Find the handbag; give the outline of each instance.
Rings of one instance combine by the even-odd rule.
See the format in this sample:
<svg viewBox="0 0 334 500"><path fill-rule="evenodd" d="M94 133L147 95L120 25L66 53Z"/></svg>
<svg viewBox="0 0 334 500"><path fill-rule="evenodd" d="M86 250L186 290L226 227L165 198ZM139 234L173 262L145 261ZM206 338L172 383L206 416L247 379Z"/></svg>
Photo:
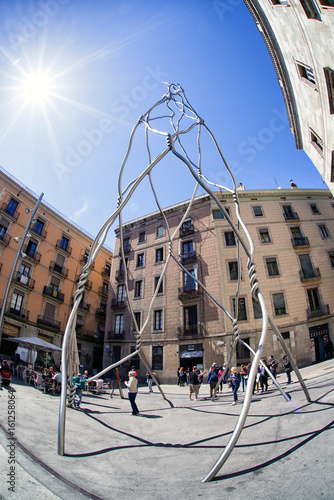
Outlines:
<svg viewBox="0 0 334 500"><path fill-rule="evenodd" d="M286 371L286 373L291 373L292 372L292 368L288 368Z"/></svg>

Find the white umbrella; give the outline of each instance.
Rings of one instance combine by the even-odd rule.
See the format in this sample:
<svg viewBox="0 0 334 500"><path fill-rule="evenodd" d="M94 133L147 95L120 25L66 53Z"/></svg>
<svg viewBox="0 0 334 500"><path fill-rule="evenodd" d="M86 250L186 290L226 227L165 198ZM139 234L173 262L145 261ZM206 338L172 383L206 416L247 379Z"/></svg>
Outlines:
<svg viewBox="0 0 334 500"><path fill-rule="evenodd" d="M18 337L16 338L5 339L11 341L12 341L30 349L32 349L34 353L38 351L50 352L53 351L60 351L63 349L57 346L42 339L38 337ZM33 356L33 370L34 368L34 362L35 356Z"/></svg>

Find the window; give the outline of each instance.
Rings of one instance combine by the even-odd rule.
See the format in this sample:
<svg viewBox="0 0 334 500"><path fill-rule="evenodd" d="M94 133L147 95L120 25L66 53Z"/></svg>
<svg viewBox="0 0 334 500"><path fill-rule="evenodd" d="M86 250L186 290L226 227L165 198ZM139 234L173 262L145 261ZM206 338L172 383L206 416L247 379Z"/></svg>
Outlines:
<svg viewBox="0 0 334 500"><path fill-rule="evenodd" d="M225 238L225 242L226 246L232 246L236 245L236 243L235 236L233 231L227 231L229 232L224 232Z"/></svg>
<svg viewBox="0 0 334 500"><path fill-rule="evenodd" d="M320 214L320 212L316 204L315 203L311 203L310 206L311 210L313 214Z"/></svg>
<svg viewBox="0 0 334 500"><path fill-rule="evenodd" d="M325 224L321 224L319 225L318 225L321 235L322 238L325 239L330 238L330 235L327 228Z"/></svg>
<svg viewBox="0 0 334 500"><path fill-rule="evenodd" d="M225 215L223 214L221 210L213 210L213 217L215 220L220 219L225 219ZM230 208L228 207L224 207L225 210L230 217Z"/></svg>
<svg viewBox="0 0 334 500"><path fill-rule="evenodd" d="M120 335L124 333L124 316L123 314L119 314L115 316L115 333L116 335Z"/></svg>
<svg viewBox="0 0 334 500"><path fill-rule="evenodd" d="M163 225L161 225L157 227L156 230L156 237L163 237L164 235L164 229Z"/></svg>
<svg viewBox="0 0 334 500"><path fill-rule="evenodd" d="M193 232L194 228L193 227L192 220L190 219L188 219L184 221L181 228L181 232L185 234Z"/></svg>
<svg viewBox="0 0 334 500"><path fill-rule="evenodd" d="M123 285L119 285L117 291L117 302L120 303L125 301L126 293L126 289L124 283Z"/></svg>
<svg viewBox="0 0 334 500"><path fill-rule="evenodd" d="M197 306L195 305L193 306L189 306L184 308L184 333L189 335L198 333L197 314Z"/></svg>
<svg viewBox="0 0 334 500"><path fill-rule="evenodd" d="M228 263L229 271L229 276L231 281L234 280L238 280L238 263L237 261L233 261Z"/></svg>
<svg viewBox="0 0 334 500"><path fill-rule="evenodd" d="M291 345L290 332L282 332L282 336L285 342L290 350L291 352Z"/></svg>
<svg viewBox="0 0 334 500"><path fill-rule="evenodd" d="M18 208L18 203L15 199L11 198L11 199L7 205L5 212L9 215L13 217L15 213L17 206Z"/></svg>
<svg viewBox="0 0 334 500"><path fill-rule="evenodd" d="M327 67L324 70L327 88L329 102L330 114L334 114L334 72L331 68ZM333 7L333 0L329 0L332 4ZM322 2L324 0L320 0L322 4Z"/></svg>
<svg viewBox="0 0 334 500"><path fill-rule="evenodd" d="M236 352L237 360L237 364L239 365L244 363L245 364L251 362L250 351L244 344L238 342ZM243 341L244 342L249 345L249 338L244 338Z"/></svg>
<svg viewBox="0 0 334 500"><path fill-rule="evenodd" d="M300 0L300 2L302 6L307 17L307 18L312 19L316 19L320 20L320 16L316 7L313 1L314 0Z"/></svg>
<svg viewBox="0 0 334 500"><path fill-rule="evenodd" d="M330 261L331 267L334 268L334 250L330 251L328 253Z"/></svg>
<svg viewBox="0 0 334 500"><path fill-rule="evenodd" d="M307 289L308 298L311 311L317 311L321 310L320 298L318 288Z"/></svg>
<svg viewBox="0 0 334 500"><path fill-rule="evenodd" d="M86 264L88 262L89 254L89 250L86 249L84 252L84 254L82 258L82 263Z"/></svg>
<svg viewBox="0 0 334 500"><path fill-rule="evenodd" d="M111 265L109 263L105 263L104 270L103 269L103 274L104 274L109 277L110 277L111 271Z"/></svg>
<svg viewBox="0 0 334 500"><path fill-rule="evenodd" d="M124 252L126 252L130 251L130 238L124 238L123 241L123 246Z"/></svg>
<svg viewBox="0 0 334 500"><path fill-rule="evenodd" d="M144 267L144 253L142 253L137 255L137 267Z"/></svg>
<svg viewBox="0 0 334 500"><path fill-rule="evenodd" d="M270 258L266 258L266 262L268 274L270 276L279 276L279 271L277 261L278 260L274 257Z"/></svg>
<svg viewBox="0 0 334 500"><path fill-rule="evenodd" d="M33 258L35 254L37 247L37 243L32 240L29 240L25 251L26 255Z"/></svg>
<svg viewBox="0 0 334 500"><path fill-rule="evenodd" d="M273 294L273 300L275 315L277 316L286 314L286 310L284 297L283 293L275 293L277 294Z"/></svg>
<svg viewBox="0 0 334 500"><path fill-rule="evenodd" d="M38 219L35 223L32 229L36 234L41 235L42 235L44 226L46 224L40 219Z"/></svg>
<svg viewBox="0 0 334 500"><path fill-rule="evenodd" d="M185 272L183 274L184 287L184 291L187 292L192 291L197 289L197 284L193 277L196 277L195 270L193 269L191 270L189 270L189 272L191 276L189 276L189 274Z"/></svg>
<svg viewBox="0 0 334 500"><path fill-rule="evenodd" d="M135 282L135 297L142 297L143 289L143 281L141 280Z"/></svg>
<svg viewBox="0 0 334 500"><path fill-rule="evenodd" d="M19 292L14 291L11 298L10 309L11 312L15 313L19 313L21 310L22 305L24 297L24 295L17 293Z"/></svg>
<svg viewBox="0 0 334 500"><path fill-rule="evenodd" d="M259 231L261 243L271 243L271 239L270 237L269 230L266 228L261 228L263 229L259 229Z"/></svg>
<svg viewBox="0 0 334 500"><path fill-rule="evenodd" d="M163 293L163 278L162 280L159 287L158 291L158 295L159 294ZM154 286L155 290L157 288L160 277L155 277Z"/></svg>
<svg viewBox="0 0 334 500"><path fill-rule="evenodd" d="M254 315L254 319L258 319L262 318L262 312L261 307L259 302L256 302L252 297L253 311Z"/></svg>
<svg viewBox="0 0 334 500"><path fill-rule="evenodd" d="M67 251L69 243L69 239L67 237L63 236L62 236L59 246L59 248L65 251Z"/></svg>
<svg viewBox="0 0 334 500"><path fill-rule="evenodd" d="M60 279L55 277L56 276L51 276L50 283L50 287L54 294L54 295L58 295L57 294L60 288Z"/></svg>
<svg viewBox="0 0 334 500"><path fill-rule="evenodd" d="M304 278L310 278L315 277L315 272L309 255L307 254L303 254L299 255L299 256L302 273Z"/></svg>
<svg viewBox="0 0 334 500"><path fill-rule="evenodd" d="M18 274L19 279L21 280L21 277L25 277L26 278L30 276L31 267L24 263L21 263L20 268Z"/></svg>
<svg viewBox="0 0 334 500"><path fill-rule="evenodd" d="M138 329L138 331L140 331L141 325L141 312L134 312L134 316ZM133 326L133 329L135 332L136 328L135 323Z"/></svg>
<svg viewBox="0 0 334 500"><path fill-rule="evenodd" d="M153 346L152 349L152 370L163 370L163 347L161 346Z"/></svg>
<svg viewBox="0 0 334 500"><path fill-rule="evenodd" d="M159 310L154 311L154 330L157 331L162 331L163 327L163 312L161 309Z"/></svg>
<svg viewBox="0 0 334 500"><path fill-rule="evenodd" d="M298 72L301 79L307 82L309 82L313 85L317 84L316 83L313 69L304 65L297 63Z"/></svg>
<svg viewBox="0 0 334 500"><path fill-rule="evenodd" d="M292 207L292 205L284 205L282 206L283 210L283 213L286 220L296 219L296 215Z"/></svg>
<svg viewBox="0 0 334 500"><path fill-rule="evenodd" d="M146 241L146 233L145 231L141 231L140 233L139 231L139 235L138 242L141 243L142 243Z"/></svg>
<svg viewBox="0 0 334 500"><path fill-rule="evenodd" d="M158 262L162 262L164 259L164 255L163 248L158 248L157 250L156 248L155 257L155 261Z"/></svg>
<svg viewBox="0 0 334 500"><path fill-rule="evenodd" d="M193 245L193 241L191 239L190 241L184 242L182 244L182 253L184 258L186 258L191 257L194 253Z"/></svg>
<svg viewBox="0 0 334 500"><path fill-rule="evenodd" d="M240 321L245 321L247 320L246 301L244 297L240 297L238 300L238 312L237 319ZM236 318L236 307L235 298L233 298L233 307L234 315Z"/></svg>
<svg viewBox="0 0 334 500"><path fill-rule="evenodd" d="M3 240L5 239L5 236L9 226L9 222L7 221L3 218L1 218L0 221L0 239Z"/></svg>
<svg viewBox="0 0 334 500"><path fill-rule="evenodd" d="M311 129L310 130L310 139L312 144L317 150L320 154L323 154L323 142L321 138Z"/></svg>
<svg viewBox="0 0 334 500"><path fill-rule="evenodd" d="M108 288L109 290L108 284L107 282L103 282L102 285L102 293L107 294L108 294Z"/></svg>
<svg viewBox="0 0 334 500"><path fill-rule="evenodd" d="M261 206L253 206L253 210L254 216L259 217L263 216L263 211Z"/></svg>

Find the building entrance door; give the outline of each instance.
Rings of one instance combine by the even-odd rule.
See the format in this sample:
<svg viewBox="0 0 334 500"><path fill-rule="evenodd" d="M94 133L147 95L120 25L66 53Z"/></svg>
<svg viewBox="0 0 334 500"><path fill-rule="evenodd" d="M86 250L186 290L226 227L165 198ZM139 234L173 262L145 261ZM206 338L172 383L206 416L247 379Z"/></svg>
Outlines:
<svg viewBox="0 0 334 500"><path fill-rule="evenodd" d="M312 362L320 362L325 360L325 356L324 339L325 335L329 339L329 333L328 324L324 324L316 327L309 328L312 357Z"/></svg>

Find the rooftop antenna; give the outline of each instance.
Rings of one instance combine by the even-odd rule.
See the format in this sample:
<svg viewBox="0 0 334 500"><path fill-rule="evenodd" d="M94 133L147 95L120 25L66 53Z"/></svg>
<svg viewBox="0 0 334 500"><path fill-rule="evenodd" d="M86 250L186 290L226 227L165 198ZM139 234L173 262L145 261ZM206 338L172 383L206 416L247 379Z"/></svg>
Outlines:
<svg viewBox="0 0 334 500"><path fill-rule="evenodd" d="M281 187L279 186L277 181L275 177L273 177L276 185L277 189L281 189Z"/></svg>

